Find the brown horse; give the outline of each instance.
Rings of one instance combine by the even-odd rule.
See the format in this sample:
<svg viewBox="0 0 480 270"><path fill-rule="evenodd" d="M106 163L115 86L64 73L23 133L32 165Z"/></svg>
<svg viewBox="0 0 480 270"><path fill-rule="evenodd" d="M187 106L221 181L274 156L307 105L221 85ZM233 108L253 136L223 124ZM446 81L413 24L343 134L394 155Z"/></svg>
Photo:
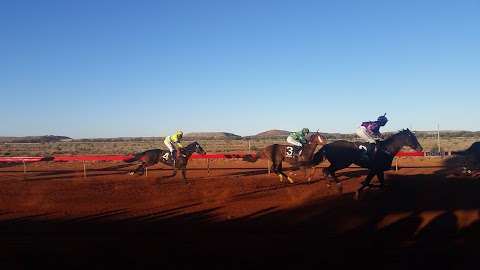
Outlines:
<svg viewBox="0 0 480 270"><path fill-rule="evenodd" d="M269 159L272 163L271 168L279 177L282 183L285 176L290 183L294 183L292 178L284 173L282 169L282 162L284 161L292 165L294 170L301 168L305 169L311 166L311 160L316 150L317 146L321 146L327 143L327 139L318 132L316 132L309 136L308 143L304 145L299 155L298 153L299 147L291 145L274 144L270 145L259 151L254 155L246 155L242 160L249 162L255 162L259 159ZM310 181L312 175L311 173L308 180Z"/></svg>
<svg viewBox="0 0 480 270"><path fill-rule="evenodd" d="M141 163L136 170L130 172L130 175L138 174L139 175L143 175L147 167L152 166L160 162L166 165L173 167L173 173L170 177L174 177L177 172L177 168L181 170L184 181L188 183L186 176L186 170L187 164L189 159L193 153L197 153L202 155L206 154L202 147L197 142L193 142L184 148L180 149L181 153L175 163L169 150L153 149L149 150L139 153L135 154L132 158L124 161L130 163L136 161L140 161Z"/></svg>

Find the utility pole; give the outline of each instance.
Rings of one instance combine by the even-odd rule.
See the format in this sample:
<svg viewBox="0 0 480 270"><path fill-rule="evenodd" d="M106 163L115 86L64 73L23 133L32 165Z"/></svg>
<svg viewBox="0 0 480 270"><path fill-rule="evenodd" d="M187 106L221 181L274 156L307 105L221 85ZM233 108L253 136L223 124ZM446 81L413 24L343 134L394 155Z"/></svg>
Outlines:
<svg viewBox="0 0 480 270"><path fill-rule="evenodd" d="M443 157L443 153L441 153L441 148L440 133L440 126L441 125L437 124L437 143L439 155L440 153Z"/></svg>

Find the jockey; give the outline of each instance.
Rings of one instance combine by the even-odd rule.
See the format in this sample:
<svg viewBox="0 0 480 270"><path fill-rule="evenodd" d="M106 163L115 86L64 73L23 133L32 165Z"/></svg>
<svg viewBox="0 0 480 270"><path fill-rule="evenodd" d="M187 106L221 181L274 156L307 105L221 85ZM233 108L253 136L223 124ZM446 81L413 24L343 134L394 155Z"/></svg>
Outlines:
<svg viewBox="0 0 480 270"><path fill-rule="evenodd" d="M164 143L170 151L171 153L171 155L174 160L177 159L180 153L181 152L176 150L178 149L179 150L183 147L180 142L182 140L183 136L183 132L181 131L177 131L175 134L168 136L165 138Z"/></svg>
<svg viewBox="0 0 480 270"><path fill-rule="evenodd" d="M307 142L306 135L310 132L308 128L304 128L300 131L296 132L289 133L291 134L287 137L287 142L291 144L302 148L304 144L308 143Z"/></svg>
<svg viewBox="0 0 480 270"><path fill-rule="evenodd" d="M386 118L386 114L383 115L378 117L379 118L375 121L362 122L361 126L357 129L356 133L359 137L372 144L375 144L377 140L382 140L383 136L380 132L380 127L387 125L388 119Z"/></svg>
<svg viewBox="0 0 480 270"><path fill-rule="evenodd" d="M367 162L370 162L371 157L376 150L376 142L379 140L383 140L383 136L380 132L380 127L385 126L388 121L386 117L386 113L383 115L378 117L376 121L363 122L359 128L357 129L356 134L361 138L370 143L371 147L368 147L363 153L361 159Z"/></svg>

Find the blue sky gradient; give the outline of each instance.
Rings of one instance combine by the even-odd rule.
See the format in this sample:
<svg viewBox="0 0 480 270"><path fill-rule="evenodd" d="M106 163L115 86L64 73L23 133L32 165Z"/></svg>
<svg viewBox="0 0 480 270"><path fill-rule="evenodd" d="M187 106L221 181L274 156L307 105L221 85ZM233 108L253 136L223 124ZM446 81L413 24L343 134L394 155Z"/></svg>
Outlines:
<svg viewBox="0 0 480 270"><path fill-rule="evenodd" d="M247 136L269 129L295 130L305 127L326 132L353 132L362 121L372 120L385 111L390 120L384 131L408 128L431 131L439 124L442 129L479 130L480 66L480 1L208 1L117 1L109 0L87 1L0 1L0 91L2 98L0 136L17 136L54 134L75 137L165 136L179 128L186 132L201 131L225 131Z"/></svg>

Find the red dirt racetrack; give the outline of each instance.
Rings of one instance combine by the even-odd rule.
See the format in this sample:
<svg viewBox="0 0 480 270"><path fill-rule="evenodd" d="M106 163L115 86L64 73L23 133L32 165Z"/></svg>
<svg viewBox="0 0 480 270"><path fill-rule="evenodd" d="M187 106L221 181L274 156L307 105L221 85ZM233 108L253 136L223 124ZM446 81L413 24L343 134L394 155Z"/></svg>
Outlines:
<svg viewBox="0 0 480 270"><path fill-rule="evenodd" d="M88 178L83 178L83 165L79 163L31 163L25 175L22 166L5 166L0 169L0 269L112 269L119 268L194 269L335 269L349 267L372 269L472 269L478 262L480 235L479 211L480 205L480 182L473 179L446 176L446 172L436 165L411 161L397 172L391 170L387 176L388 187L384 190L370 190L359 201L353 200L353 193L364 176L365 170L353 168L339 173L344 181L344 194L338 194L327 188L319 172L312 183L305 182L302 171L295 174L296 184L281 184L276 176L266 174L266 169L237 161L215 161L212 165L217 168L208 175L205 169L205 161L192 161L188 175L192 184L187 185L179 178L159 178L171 173L159 166L148 171L148 176L128 176L129 164L101 162L89 165ZM414 168L427 165L431 167Z"/></svg>

